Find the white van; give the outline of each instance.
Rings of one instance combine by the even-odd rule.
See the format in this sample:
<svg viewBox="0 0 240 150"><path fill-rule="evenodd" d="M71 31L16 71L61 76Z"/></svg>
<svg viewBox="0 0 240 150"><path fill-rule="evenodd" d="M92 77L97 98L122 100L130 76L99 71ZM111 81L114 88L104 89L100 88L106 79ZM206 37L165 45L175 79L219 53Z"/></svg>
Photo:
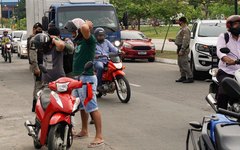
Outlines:
<svg viewBox="0 0 240 150"><path fill-rule="evenodd" d="M217 65L217 59L213 59L213 63L212 61L212 57L210 53L211 51L216 52L216 46L218 37L221 33L225 33L227 31L226 26L226 20L199 20L194 23L193 24L192 28L191 35L190 49L191 51L189 55L190 59L190 65L195 79L200 78L203 74L200 72L207 72L211 69L212 65Z"/></svg>

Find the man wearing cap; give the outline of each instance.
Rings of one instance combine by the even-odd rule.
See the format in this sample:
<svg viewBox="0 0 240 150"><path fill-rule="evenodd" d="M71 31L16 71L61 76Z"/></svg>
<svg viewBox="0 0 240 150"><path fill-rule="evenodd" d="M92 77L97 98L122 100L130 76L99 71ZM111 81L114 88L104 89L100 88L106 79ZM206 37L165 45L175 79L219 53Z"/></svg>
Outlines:
<svg viewBox="0 0 240 150"><path fill-rule="evenodd" d="M94 37L90 32L90 31L93 27L93 25L91 21L85 21L79 18L78 18L71 20L66 23L65 28L68 32L72 33L72 35L75 39L74 41L76 46L73 61L73 70L72 72L76 79L79 79L84 83L88 82L93 83L92 86L93 95L92 99L86 101L87 93L87 86L85 85L81 88L74 91L74 95L75 97L79 97L81 101L80 108L81 112L82 126L81 132L76 136L81 137L86 137L89 135L88 130L88 114L89 112L95 122L96 134L94 140L90 143L88 147L92 148L100 146L104 144L104 141L102 135L102 130L101 115L98 109L97 101L96 98L97 78L95 74L94 73L93 68L91 68L84 72L84 66L87 62L95 60L94 59L96 47L96 41Z"/></svg>
<svg viewBox="0 0 240 150"><path fill-rule="evenodd" d="M34 44L33 44L32 40L35 35L39 33L42 33L42 25L39 23L35 23L33 27L33 34L31 35L30 36L27 41L27 48L29 59L30 68L34 76L34 82L33 99L32 108L32 112L35 112L35 107L37 100L37 92L42 88L41 73L38 66L39 65L43 63L43 55L41 51L35 48Z"/></svg>
<svg viewBox="0 0 240 150"><path fill-rule="evenodd" d="M188 55L190 51L189 46L190 42L191 32L187 25L187 20L185 17L181 17L178 21L179 24L181 28L177 35L175 40L173 39L169 39L170 42L175 42L176 46L177 44L178 63L181 75L181 76L176 82L188 83L192 83L194 82L193 77L192 70L191 72L190 66L188 62Z"/></svg>

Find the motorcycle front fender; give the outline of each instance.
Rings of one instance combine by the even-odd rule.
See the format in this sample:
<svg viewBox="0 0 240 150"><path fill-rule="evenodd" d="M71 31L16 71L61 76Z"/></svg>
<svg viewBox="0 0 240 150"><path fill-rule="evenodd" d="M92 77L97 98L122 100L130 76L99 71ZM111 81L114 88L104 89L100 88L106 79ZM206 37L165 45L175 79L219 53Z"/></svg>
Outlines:
<svg viewBox="0 0 240 150"><path fill-rule="evenodd" d="M125 76L126 75L122 70L118 70L114 72L113 73L114 78L115 77L120 75L121 76Z"/></svg>
<svg viewBox="0 0 240 150"><path fill-rule="evenodd" d="M53 115L50 120L49 125L54 125L60 122L65 122L70 125L71 123L71 119L70 115L65 114L61 113L57 113Z"/></svg>

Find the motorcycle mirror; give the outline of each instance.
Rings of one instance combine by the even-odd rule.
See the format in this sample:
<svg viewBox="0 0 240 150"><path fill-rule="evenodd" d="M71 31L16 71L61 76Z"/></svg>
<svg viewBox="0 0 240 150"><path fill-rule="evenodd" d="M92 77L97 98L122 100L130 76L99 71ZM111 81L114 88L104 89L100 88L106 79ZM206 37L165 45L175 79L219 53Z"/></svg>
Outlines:
<svg viewBox="0 0 240 150"><path fill-rule="evenodd" d="M189 125L196 129L201 129L202 127L201 123L193 121L194 122L190 122Z"/></svg>
<svg viewBox="0 0 240 150"><path fill-rule="evenodd" d="M223 79L221 83L223 87L223 89L230 98L235 99L233 100L240 99L240 86L237 82L237 81L231 78L227 77L224 79Z"/></svg>
<svg viewBox="0 0 240 150"><path fill-rule="evenodd" d="M44 66L40 64L39 67L40 71L46 74L47 72L47 70Z"/></svg>
<svg viewBox="0 0 240 150"><path fill-rule="evenodd" d="M226 54L230 53L230 49L226 47L225 48L221 48L220 51L221 52L225 54Z"/></svg>
<svg viewBox="0 0 240 150"><path fill-rule="evenodd" d="M93 62L92 61L88 61L84 66L84 70L85 72L92 68L93 66Z"/></svg>

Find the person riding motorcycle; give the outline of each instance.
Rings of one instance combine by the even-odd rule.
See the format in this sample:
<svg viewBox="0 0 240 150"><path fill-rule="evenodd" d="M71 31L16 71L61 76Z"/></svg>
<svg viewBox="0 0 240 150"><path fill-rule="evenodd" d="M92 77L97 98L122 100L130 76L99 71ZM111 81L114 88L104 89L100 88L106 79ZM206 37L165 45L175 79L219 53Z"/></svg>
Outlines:
<svg viewBox="0 0 240 150"><path fill-rule="evenodd" d="M105 57L99 57L102 56L109 56L109 53L113 53L116 54L118 53L118 49L115 47L114 47L112 43L106 39L106 34L104 29L102 28L96 28L94 32L94 35L97 41L96 49L95 54L96 58L94 62L94 67L97 73L98 84L98 88L96 88L100 91L103 90L102 87L102 77L104 69L104 64L105 66L108 62L108 59Z"/></svg>
<svg viewBox="0 0 240 150"><path fill-rule="evenodd" d="M219 86L218 93L216 97L217 101L217 107L220 108L227 109L229 99L231 98L227 95L226 95L221 84L222 80L227 77L234 78L234 74L236 70L240 69L240 65L237 65L237 59L240 58L239 47L240 49L240 37L239 39L240 31L240 16L238 15L233 15L227 18L226 26L228 30L227 33L223 33L218 37L217 46L217 55L220 60L218 65L219 69L217 76L216 76L220 84ZM230 51L230 53L226 54L223 53L219 50L222 48L228 48ZM228 38L228 41L226 41L226 34ZM237 56L238 58L235 57Z"/></svg>
<svg viewBox="0 0 240 150"><path fill-rule="evenodd" d="M5 43L6 44L12 41L12 38L8 35L8 31L6 30L4 30L3 35L1 38L2 52L2 56L4 56L4 55L5 49L4 51L5 47Z"/></svg>

